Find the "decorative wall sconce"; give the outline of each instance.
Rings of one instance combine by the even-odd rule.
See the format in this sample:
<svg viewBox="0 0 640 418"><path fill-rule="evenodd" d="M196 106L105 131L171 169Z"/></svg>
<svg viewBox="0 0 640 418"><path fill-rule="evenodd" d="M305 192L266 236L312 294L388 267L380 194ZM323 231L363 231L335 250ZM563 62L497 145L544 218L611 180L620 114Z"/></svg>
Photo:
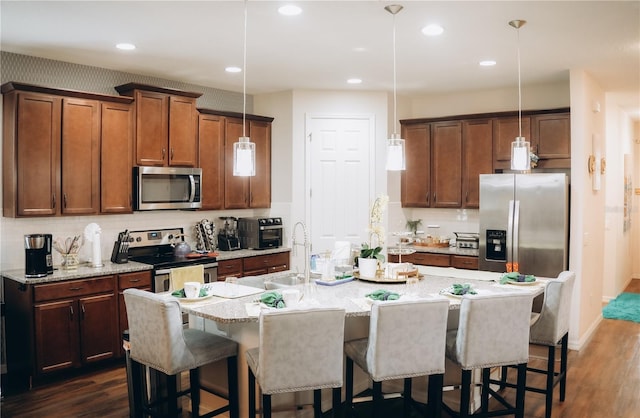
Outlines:
<svg viewBox="0 0 640 418"><path fill-rule="evenodd" d="M601 157L598 144L599 143L597 134L592 134L592 151L593 153L589 155L588 162L588 171L592 179L592 190L597 191L601 189L601 175L605 173L606 167L606 161L604 157Z"/></svg>

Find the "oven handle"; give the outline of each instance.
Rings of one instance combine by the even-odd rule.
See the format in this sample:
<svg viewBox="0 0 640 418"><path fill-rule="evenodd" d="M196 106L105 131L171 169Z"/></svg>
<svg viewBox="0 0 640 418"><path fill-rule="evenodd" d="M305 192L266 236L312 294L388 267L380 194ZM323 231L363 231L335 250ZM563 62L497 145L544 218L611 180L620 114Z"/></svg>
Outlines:
<svg viewBox="0 0 640 418"><path fill-rule="evenodd" d="M155 270L155 274L158 275L166 275L170 274L170 269L168 268L166 269ZM204 269L210 269L216 267L218 267L218 263L216 262L212 263L203 264Z"/></svg>
<svg viewBox="0 0 640 418"><path fill-rule="evenodd" d="M275 225L271 226L261 226L260 225L259 230L268 230L283 229L283 226L281 225Z"/></svg>

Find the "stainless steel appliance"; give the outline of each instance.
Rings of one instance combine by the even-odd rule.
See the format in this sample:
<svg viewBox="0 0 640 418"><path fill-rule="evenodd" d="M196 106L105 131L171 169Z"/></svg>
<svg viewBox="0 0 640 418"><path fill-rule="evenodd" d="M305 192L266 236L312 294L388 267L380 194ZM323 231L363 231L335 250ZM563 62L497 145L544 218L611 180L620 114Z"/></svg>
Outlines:
<svg viewBox="0 0 640 418"><path fill-rule="evenodd" d="M31 278L46 277L49 273L49 268L53 273L51 258L52 235L48 234L30 234L24 236L25 254L25 277Z"/></svg>
<svg viewBox="0 0 640 418"><path fill-rule="evenodd" d="M556 277L561 271L566 270L568 264L569 210L568 178L566 174L554 173L543 174L502 174L480 175L480 227L479 270L502 272L511 270L546 277Z"/></svg>
<svg viewBox="0 0 640 418"><path fill-rule="evenodd" d="M479 249L479 233L469 233L453 232L456 236L456 247L462 249Z"/></svg>
<svg viewBox="0 0 640 418"><path fill-rule="evenodd" d="M237 225L237 218L233 217L220 217L224 222L222 227L218 235L218 248L223 251L227 251L240 250L240 241L238 236Z"/></svg>
<svg viewBox="0 0 640 418"><path fill-rule="evenodd" d="M141 167L133 168L133 187L135 195L134 204L134 210L189 209L197 209L202 207L201 193L202 189L202 168L166 167Z"/></svg>
<svg viewBox="0 0 640 418"><path fill-rule="evenodd" d="M259 249L276 248L282 246L283 240L283 231L282 218L278 217L249 217L238 219L238 232L240 240L240 247L244 249Z"/></svg>
<svg viewBox="0 0 640 418"><path fill-rule="evenodd" d="M217 281L217 268L218 264L215 257L204 256L195 258L175 257L174 248L175 243L184 241L183 228L166 229L135 231L129 231L129 240L128 259L134 261L153 265L153 279L152 284L154 292L163 292L169 290L169 273L171 268L179 267L197 264L203 264L205 273L204 279L205 283Z"/></svg>

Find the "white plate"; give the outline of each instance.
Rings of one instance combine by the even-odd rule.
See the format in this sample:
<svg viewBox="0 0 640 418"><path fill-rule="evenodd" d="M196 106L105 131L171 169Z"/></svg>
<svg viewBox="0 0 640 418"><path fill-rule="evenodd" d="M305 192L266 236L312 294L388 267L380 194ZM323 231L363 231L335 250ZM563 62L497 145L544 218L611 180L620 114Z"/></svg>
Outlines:
<svg viewBox="0 0 640 418"><path fill-rule="evenodd" d="M535 281L525 282L523 282L509 281L504 284L507 284L513 285L520 286L536 285L538 280L533 280Z"/></svg>
<svg viewBox="0 0 640 418"><path fill-rule="evenodd" d="M447 290L443 290L439 293L441 294L450 297L458 299L460 299L464 296L462 295L458 295L454 294Z"/></svg>
<svg viewBox="0 0 640 418"><path fill-rule="evenodd" d="M204 300L210 298L214 296L213 294L208 294L208 295L200 297L194 298L181 297L173 296L181 302L195 302Z"/></svg>

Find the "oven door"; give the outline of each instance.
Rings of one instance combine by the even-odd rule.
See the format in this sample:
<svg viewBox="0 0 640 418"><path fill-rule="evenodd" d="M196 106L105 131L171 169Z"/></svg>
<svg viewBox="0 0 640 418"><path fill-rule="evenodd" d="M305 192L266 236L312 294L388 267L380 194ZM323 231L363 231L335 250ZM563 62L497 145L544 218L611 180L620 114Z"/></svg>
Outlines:
<svg viewBox="0 0 640 418"><path fill-rule="evenodd" d="M283 242L283 229L280 225L276 227L261 227L259 233L259 245L260 249L275 248L281 247Z"/></svg>
<svg viewBox="0 0 640 418"><path fill-rule="evenodd" d="M164 269L159 269L154 271L153 291L157 293L169 291L170 285L169 276L170 268L166 268ZM204 283L208 283L217 281L217 271L218 263L216 262L204 264Z"/></svg>

